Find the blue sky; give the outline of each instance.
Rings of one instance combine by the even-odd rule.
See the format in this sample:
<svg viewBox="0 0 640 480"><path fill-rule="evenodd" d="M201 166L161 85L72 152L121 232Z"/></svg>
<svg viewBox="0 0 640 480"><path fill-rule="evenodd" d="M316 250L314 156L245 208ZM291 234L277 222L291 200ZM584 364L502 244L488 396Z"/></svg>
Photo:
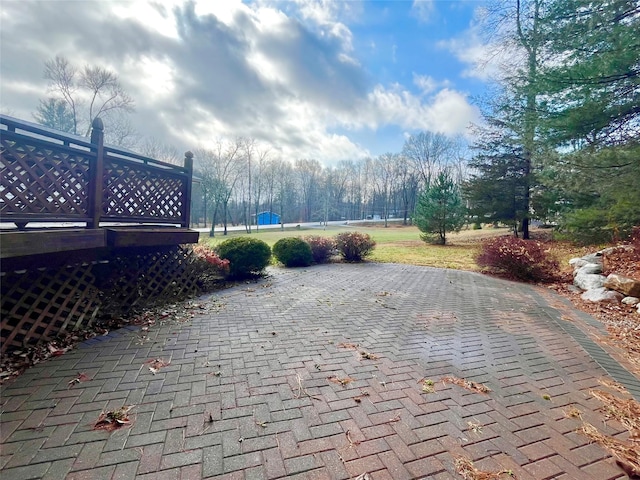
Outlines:
<svg viewBox="0 0 640 480"><path fill-rule="evenodd" d="M468 125L480 118L474 99L487 88L490 71L476 68L485 51L476 20L486 2L479 0L365 1L259 0L243 2L236 0L166 0L162 2L127 1L3 0L1 13L2 29L0 40L0 103L2 111L29 120L40 99L51 94L42 75L45 60L61 54L80 69L86 64L103 66L117 72L124 86L136 102L136 111L130 118L141 139L153 136L182 150L208 147L217 138L251 137L283 159L314 158L325 164L400 151L406 136L427 130L469 138Z"/></svg>

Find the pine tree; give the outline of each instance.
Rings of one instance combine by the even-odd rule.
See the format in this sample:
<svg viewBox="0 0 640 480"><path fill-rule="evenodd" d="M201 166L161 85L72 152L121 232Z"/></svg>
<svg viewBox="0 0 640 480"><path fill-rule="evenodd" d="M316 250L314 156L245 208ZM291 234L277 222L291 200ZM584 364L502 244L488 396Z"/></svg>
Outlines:
<svg viewBox="0 0 640 480"><path fill-rule="evenodd" d="M541 23L541 31L546 39L548 60L538 72L536 88L545 96L545 102L541 105L548 130L548 139L557 145L570 145L576 148L598 147L624 144L637 139L640 114L640 4L635 0L557 0L552 2Z"/></svg>
<svg viewBox="0 0 640 480"><path fill-rule="evenodd" d="M439 172L436 177L420 196L417 203L414 222L422 233L421 237L425 242L436 243L445 246L447 232L459 232L466 220L466 209L462 201L460 191L449 171L445 169Z"/></svg>
<svg viewBox="0 0 640 480"><path fill-rule="evenodd" d="M638 140L638 127L640 119L640 3L632 0L556 0L550 4L541 24L541 30L547 41L547 60L539 70L536 87L544 101L540 103L539 114L543 134L549 147L558 149L559 154L550 158L547 169L558 173L547 181L547 185L563 192L561 203L565 211L562 226L573 238L585 242L607 241L626 236L634 225L640 224L639 194L640 190L640 144Z"/></svg>
<svg viewBox="0 0 640 480"><path fill-rule="evenodd" d="M74 129L74 121L72 112L68 110L66 102L64 100L55 98L48 98L45 100L40 100L36 112L32 114L34 118L39 124L65 132L73 133Z"/></svg>

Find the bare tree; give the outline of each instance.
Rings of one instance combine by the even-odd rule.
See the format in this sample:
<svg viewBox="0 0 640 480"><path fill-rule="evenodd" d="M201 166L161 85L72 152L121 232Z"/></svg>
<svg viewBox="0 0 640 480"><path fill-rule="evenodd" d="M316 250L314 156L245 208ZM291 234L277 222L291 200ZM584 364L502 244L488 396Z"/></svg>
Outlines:
<svg viewBox="0 0 640 480"><path fill-rule="evenodd" d="M248 195L248 199L245 201L243 193L242 205L245 228L247 233L251 233L251 220L252 190L252 170L253 166L252 163L253 157L256 152L256 141L252 138L240 138L243 152L246 163L247 186L246 191Z"/></svg>
<svg viewBox="0 0 640 480"><path fill-rule="evenodd" d="M438 172L451 158L452 153L456 150L456 142L443 134L430 132L422 132L418 134L410 136L404 143L402 154L412 162L417 173L425 186L428 187L434 177Z"/></svg>
<svg viewBox="0 0 640 480"><path fill-rule="evenodd" d="M121 112L114 111L104 117L105 129L105 143L115 146L134 150L138 147L140 140L140 135L133 125L129 117Z"/></svg>
<svg viewBox="0 0 640 480"><path fill-rule="evenodd" d="M391 191L396 181L397 171L395 167L396 159L398 154L386 153L376 158L372 164L374 176L374 188L377 194L382 199L382 215L384 219L384 226L388 227L389 207L389 203Z"/></svg>
<svg viewBox="0 0 640 480"><path fill-rule="evenodd" d="M312 221L312 217L314 212L315 202L318 193L319 183L322 172L322 166L319 161L312 159L302 159L295 162L295 170L303 202L303 221L307 222Z"/></svg>
<svg viewBox="0 0 640 480"><path fill-rule="evenodd" d="M121 85L117 74L103 67L86 65L80 72L64 57L58 56L45 62L44 78L48 80L50 93L57 95L65 101L73 117L73 133L78 134L81 124L86 125L85 136L89 135L93 118L109 112L124 112L129 113L134 110L134 102ZM84 116L80 112L84 105L89 106Z"/></svg>
<svg viewBox="0 0 640 480"><path fill-rule="evenodd" d="M290 219L292 207L295 200L295 183L293 166L288 162L281 159L272 161L275 174L276 194L280 208L281 229L284 229L285 219Z"/></svg>
<svg viewBox="0 0 640 480"><path fill-rule="evenodd" d="M164 162L178 165L182 165L182 160L177 148L158 139L152 136L145 139L139 149L141 154L145 156L159 160Z"/></svg>
<svg viewBox="0 0 640 480"><path fill-rule="evenodd" d="M262 198L263 190L265 187L265 182L264 175L267 165L270 152L270 148L258 148L256 151L256 160L254 163L253 190L254 212L256 220L256 232L259 228L258 219L259 210Z"/></svg>
<svg viewBox="0 0 640 480"><path fill-rule="evenodd" d="M51 92L61 95L63 99L69 107L73 118L73 133L78 134L78 106L76 98L76 92L78 91L77 78L77 70L70 64L66 58L57 55L55 58L45 62L44 78L49 80L49 88Z"/></svg>
<svg viewBox="0 0 640 480"><path fill-rule="evenodd" d="M411 161L405 156L401 154L395 157L394 162L396 173L397 187L396 189L400 199L403 220L403 224L407 225L410 214L414 209L416 204L418 191L418 175Z"/></svg>
<svg viewBox="0 0 640 480"><path fill-rule="evenodd" d="M205 206L209 203L213 203L213 209L210 236L214 236L219 213L221 214L224 227L224 235L227 235L228 209L229 201L236 188L246 165L243 153L243 142L241 138L234 141L226 141L220 140L216 141L214 148L209 150L201 149L197 151L194 156L197 160L198 171L202 177L202 186L205 197Z"/></svg>
<svg viewBox="0 0 640 480"><path fill-rule="evenodd" d="M122 86L116 74L102 67L86 65L81 73L80 80L80 84L89 94L89 108L88 113L90 126L94 118L108 112L118 110L118 111L129 112L133 111L133 100L126 92ZM91 128L89 127L84 135L89 135Z"/></svg>

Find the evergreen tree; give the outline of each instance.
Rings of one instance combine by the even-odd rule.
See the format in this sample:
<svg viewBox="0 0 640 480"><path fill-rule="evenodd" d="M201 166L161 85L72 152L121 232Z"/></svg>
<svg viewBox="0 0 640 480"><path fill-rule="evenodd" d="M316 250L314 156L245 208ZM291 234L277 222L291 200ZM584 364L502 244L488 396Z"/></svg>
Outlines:
<svg viewBox="0 0 640 480"><path fill-rule="evenodd" d="M55 98L48 98L45 100L40 100L36 112L32 114L34 118L38 123L47 127L70 133L74 133L74 120L72 112L67 108L67 104L64 100Z"/></svg>
<svg viewBox="0 0 640 480"><path fill-rule="evenodd" d="M541 31L546 39L548 61L538 70L537 88L546 98L541 105L546 123L548 139L557 145L570 145L576 148L598 147L624 144L637 139L640 114L640 5L637 0L557 0L551 3L541 24Z"/></svg>
<svg viewBox="0 0 640 480"><path fill-rule="evenodd" d="M417 203L414 222L422 233L421 237L423 241L442 245L446 245L446 232L459 232L465 222L466 209L462 201L460 191L449 171L446 169L439 172L436 177L420 196Z"/></svg>
<svg viewBox="0 0 640 480"><path fill-rule="evenodd" d="M541 30L547 41L547 60L539 71L536 87L544 101L540 103L539 113L544 136L549 147L559 149L557 155L551 157L545 168L558 174L548 177L547 185L563 193L559 203L564 211L562 226L573 238L585 242L607 241L626 236L634 225L640 224L640 210L637 206L640 187L640 143L637 138L640 118L640 3L630 0L557 0L551 3L542 22Z"/></svg>
<svg viewBox="0 0 640 480"><path fill-rule="evenodd" d="M529 239L529 226L532 209L532 192L538 189L535 173L541 163L537 156L540 150L538 105L540 100L537 88L537 78L547 40L541 33L541 20L545 11L547 0L509 0L501 2L489 12L488 23L492 27L490 36L498 35L491 40L509 55L510 65L503 68L503 73L499 81L502 93L494 98L489 110L484 115L487 126L479 129L479 138L475 148L481 153L470 165L476 171L467 191L474 204L475 213L482 218L489 218L499 221L506 221L514 226L514 232L521 231L523 239Z"/></svg>
<svg viewBox="0 0 640 480"><path fill-rule="evenodd" d="M540 169L541 148L538 140L528 148L524 126L527 121L527 98L516 89L511 89L492 99L492 104L484 111L484 126L476 128L477 140L471 147L475 154L469 164L472 173L463 186L465 198L469 203L470 213L480 222L501 222L509 225L516 237L521 230L524 238L528 238L528 224L530 216L536 216L532 206L542 205L539 198L545 189L538 181L538 173Z"/></svg>

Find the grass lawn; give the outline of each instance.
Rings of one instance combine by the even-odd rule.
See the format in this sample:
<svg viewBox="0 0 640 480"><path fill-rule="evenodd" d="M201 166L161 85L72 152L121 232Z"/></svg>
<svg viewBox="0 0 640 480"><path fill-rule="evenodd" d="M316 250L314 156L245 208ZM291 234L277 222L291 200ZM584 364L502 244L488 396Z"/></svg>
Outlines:
<svg viewBox="0 0 640 480"><path fill-rule="evenodd" d="M219 234L212 239L206 234L201 234L200 242L214 246L228 238L239 236L251 235L264 241L271 246L280 238L312 235L332 237L339 233L347 231L357 231L368 233L375 240L377 245L369 259L376 262L399 263L475 271L480 270L474 259L478 251L480 239L501 235L509 234L509 230L505 228L487 228L480 230L464 230L459 233L448 235L448 246L440 246L427 244L420 239L420 232L416 227L412 226L391 225L387 227L376 225L360 225L338 226L331 225L327 227L278 230L274 229L252 230L251 234L241 231L231 231L226 237Z"/></svg>

